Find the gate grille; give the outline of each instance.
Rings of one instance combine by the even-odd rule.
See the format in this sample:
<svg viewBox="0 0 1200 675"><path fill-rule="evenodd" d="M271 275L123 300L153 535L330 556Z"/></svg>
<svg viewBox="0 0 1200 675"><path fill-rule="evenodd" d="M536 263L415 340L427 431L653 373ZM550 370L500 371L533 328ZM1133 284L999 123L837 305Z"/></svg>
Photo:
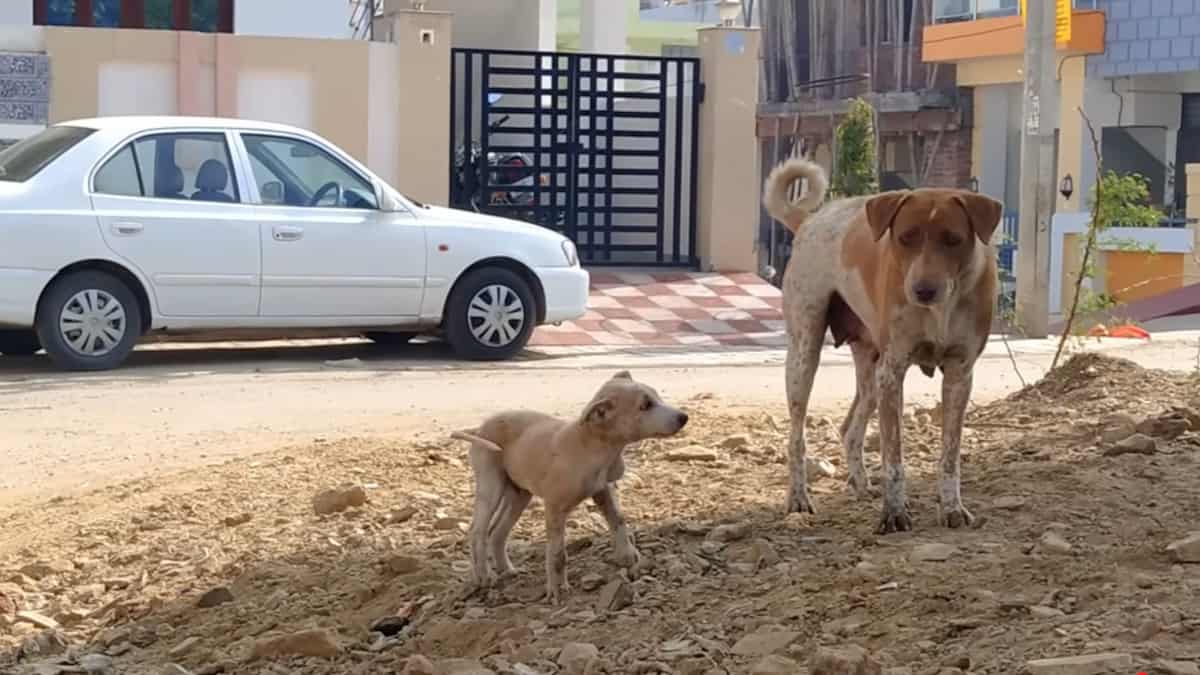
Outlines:
<svg viewBox="0 0 1200 675"><path fill-rule="evenodd" d="M451 91L451 205L529 221L557 230L576 242L583 262L603 265L696 266L696 185L698 178L698 111L703 92L697 58L499 50L453 49ZM478 159L470 161L473 146Z"/></svg>

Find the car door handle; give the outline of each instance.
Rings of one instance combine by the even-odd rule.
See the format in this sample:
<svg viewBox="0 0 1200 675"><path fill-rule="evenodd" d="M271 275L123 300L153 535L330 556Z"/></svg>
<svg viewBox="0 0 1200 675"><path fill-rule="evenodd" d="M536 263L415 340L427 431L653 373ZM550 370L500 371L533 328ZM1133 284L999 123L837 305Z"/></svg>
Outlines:
<svg viewBox="0 0 1200 675"><path fill-rule="evenodd" d="M273 238L277 241L294 241L303 238L303 228L292 226L277 226L273 228Z"/></svg>
<svg viewBox="0 0 1200 675"><path fill-rule="evenodd" d="M143 232L144 228L143 224L135 222L121 221L123 222L114 222L111 226L112 231L117 235L126 236L130 236L139 234Z"/></svg>

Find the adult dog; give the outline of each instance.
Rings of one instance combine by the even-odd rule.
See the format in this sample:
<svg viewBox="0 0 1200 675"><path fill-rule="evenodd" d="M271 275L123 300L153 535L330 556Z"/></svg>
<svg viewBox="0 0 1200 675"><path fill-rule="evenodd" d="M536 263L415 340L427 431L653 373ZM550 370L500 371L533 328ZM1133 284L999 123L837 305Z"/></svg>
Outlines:
<svg viewBox="0 0 1200 675"><path fill-rule="evenodd" d="M872 493L862 454L866 425L878 407L882 474L882 516L877 531L882 534L913 529L907 502L901 433L904 377L910 365L917 364L928 377L942 370L943 448L940 464L940 522L951 529L971 525L972 515L962 504L960 492L960 444L963 421L972 386L973 365L985 347L992 322L997 280L995 256L989 242L1001 217L1001 205L993 199L967 191L948 189L905 190L824 202L827 185L825 171L809 161L794 159L777 166L765 181L764 202L768 212L796 235L783 283L783 306L789 334L786 381L791 423L789 446L790 481L787 512L814 512L807 492L805 426L807 408L827 328L838 346L849 342L856 371L856 396L840 431L847 454L849 487L862 499ZM792 185L802 179L808 184L803 198L790 200Z"/></svg>

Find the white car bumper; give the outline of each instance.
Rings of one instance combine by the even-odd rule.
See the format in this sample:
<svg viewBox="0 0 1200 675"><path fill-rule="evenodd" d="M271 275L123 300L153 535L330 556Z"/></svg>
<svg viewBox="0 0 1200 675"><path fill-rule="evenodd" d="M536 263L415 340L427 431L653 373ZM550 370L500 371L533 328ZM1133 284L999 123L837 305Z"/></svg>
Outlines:
<svg viewBox="0 0 1200 675"><path fill-rule="evenodd" d="M0 327L14 327L27 328L33 326L38 300L43 289L54 275L54 271L14 268L0 268Z"/></svg>
<svg viewBox="0 0 1200 675"><path fill-rule="evenodd" d="M590 280L588 272L580 267L561 267L557 268L540 268L536 270L544 291L546 306L545 323L553 323L580 318L587 311Z"/></svg>

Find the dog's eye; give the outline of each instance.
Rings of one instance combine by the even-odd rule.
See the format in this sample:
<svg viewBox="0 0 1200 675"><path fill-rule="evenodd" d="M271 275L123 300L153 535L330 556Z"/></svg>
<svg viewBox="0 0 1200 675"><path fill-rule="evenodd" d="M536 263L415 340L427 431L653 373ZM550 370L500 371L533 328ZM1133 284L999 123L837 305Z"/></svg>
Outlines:
<svg viewBox="0 0 1200 675"><path fill-rule="evenodd" d="M957 247L963 243L963 239L958 236L953 234L947 234L942 236L942 245L948 248L953 248Z"/></svg>
<svg viewBox="0 0 1200 675"><path fill-rule="evenodd" d="M917 236L914 232L909 232L904 234L899 237L899 242L902 246L906 247L910 247L914 246L917 242Z"/></svg>
<svg viewBox="0 0 1200 675"><path fill-rule="evenodd" d="M640 411L648 411L653 407L654 403L651 399L644 399L640 406Z"/></svg>

